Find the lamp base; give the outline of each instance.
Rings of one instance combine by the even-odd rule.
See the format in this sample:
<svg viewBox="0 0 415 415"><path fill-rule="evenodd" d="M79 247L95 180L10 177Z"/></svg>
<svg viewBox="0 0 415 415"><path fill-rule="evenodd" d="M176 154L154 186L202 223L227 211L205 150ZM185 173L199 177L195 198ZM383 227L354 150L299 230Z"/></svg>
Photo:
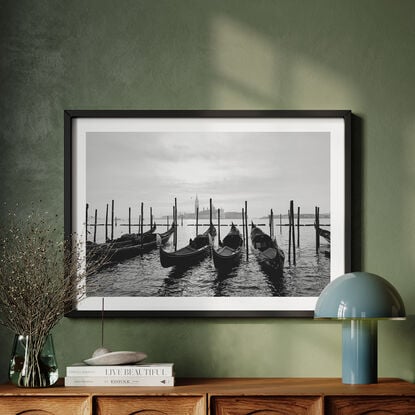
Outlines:
<svg viewBox="0 0 415 415"><path fill-rule="evenodd" d="M343 336L343 349L342 354L343 358L342 375L342 381L346 384L364 384L377 383L378 374L377 371L377 320L365 319L352 319L343 321L342 338Z"/></svg>

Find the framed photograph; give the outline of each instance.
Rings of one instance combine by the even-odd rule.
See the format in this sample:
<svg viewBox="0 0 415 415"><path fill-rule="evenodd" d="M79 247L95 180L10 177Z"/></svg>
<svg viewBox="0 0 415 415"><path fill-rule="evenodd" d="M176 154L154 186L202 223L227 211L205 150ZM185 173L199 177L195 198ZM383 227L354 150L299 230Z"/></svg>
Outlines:
<svg viewBox="0 0 415 415"><path fill-rule="evenodd" d="M136 111L130 110L67 110L65 116L65 236L76 234L83 243L86 262L92 256L106 255L106 264L83 282L86 294L69 316L100 316L103 305L107 316L230 317L312 317L318 295L330 281L350 270L350 167L351 111L319 111L237 110L209 111L187 110Z"/></svg>

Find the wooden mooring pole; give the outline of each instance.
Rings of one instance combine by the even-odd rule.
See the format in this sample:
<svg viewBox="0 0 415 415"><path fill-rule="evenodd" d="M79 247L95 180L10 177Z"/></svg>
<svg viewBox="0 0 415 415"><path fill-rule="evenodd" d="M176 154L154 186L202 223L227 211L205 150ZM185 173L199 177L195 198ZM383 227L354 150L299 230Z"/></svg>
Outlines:
<svg viewBox="0 0 415 415"><path fill-rule="evenodd" d="M141 236L140 241L141 239L141 247L140 254L141 258L143 254L143 249L142 249L144 241L143 242L144 237L143 239L144 216L144 204L145 203L141 202L141 210L139 222L139 231Z"/></svg>
<svg viewBox="0 0 415 415"><path fill-rule="evenodd" d="M299 249L300 245L300 206L298 206L297 211L297 246Z"/></svg>
<svg viewBox="0 0 415 415"><path fill-rule="evenodd" d="M97 226L97 209L95 209L94 222L94 231L93 242L96 243Z"/></svg>
<svg viewBox="0 0 415 415"><path fill-rule="evenodd" d="M246 243L245 226L245 217L244 208L242 208L242 222L243 238L243 244L245 248L246 244L245 246Z"/></svg>
<svg viewBox="0 0 415 415"><path fill-rule="evenodd" d="M177 251L177 230L178 232L177 225L177 198L175 198L175 204L173 210L174 220L173 218L174 226L174 250Z"/></svg>
<svg viewBox="0 0 415 415"><path fill-rule="evenodd" d="M199 218L199 207L197 207L196 210L196 236L198 236L198 228L199 224L198 226Z"/></svg>
<svg viewBox="0 0 415 415"><path fill-rule="evenodd" d="M246 259L248 262L249 256L249 245L248 228L248 216L247 212L248 208L247 201L245 201L245 218L246 236Z"/></svg>
<svg viewBox="0 0 415 415"><path fill-rule="evenodd" d="M114 218L115 214L114 209L114 200L112 200L111 221L111 240L115 239L114 238Z"/></svg>
<svg viewBox="0 0 415 415"><path fill-rule="evenodd" d="M141 216L140 227L141 241L143 241L143 237L144 229L143 231L144 225L144 204L145 203L141 202Z"/></svg>
<svg viewBox="0 0 415 415"><path fill-rule="evenodd" d="M106 208L105 223L105 242L108 242L108 218L109 210L109 206L110 205L106 204Z"/></svg>
<svg viewBox="0 0 415 415"><path fill-rule="evenodd" d="M320 226L319 213L319 207L316 206L315 209L315 222L316 240L316 254L320 253L319 252L320 244L319 230Z"/></svg>
<svg viewBox="0 0 415 415"><path fill-rule="evenodd" d="M292 242L293 244L293 264L295 267L296 263L296 252L295 235L294 208L294 203L292 199L290 202L291 221Z"/></svg>
<svg viewBox="0 0 415 415"><path fill-rule="evenodd" d="M131 234L131 207L129 207L128 223L128 233Z"/></svg>
<svg viewBox="0 0 415 415"><path fill-rule="evenodd" d="M288 212L289 230L289 236L288 253L288 261L291 265L291 236L292 238L291 231L291 213L289 209Z"/></svg>
<svg viewBox="0 0 415 415"><path fill-rule="evenodd" d="M218 226L218 244L220 247L221 243L221 239L220 228L221 224L220 219L220 209L217 209Z"/></svg>
<svg viewBox="0 0 415 415"><path fill-rule="evenodd" d="M86 208L85 225L85 233L86 231L85 239L87 242L88 238L88 215L89 205L90 204L86 203Z"/></svg>
<svg viewBox="0 0 415 415"><path fill-rule="evenodd" d="M176 239L177 227L175 225L175 205L173 205L172 210L172 217L173 235L173 247L176 252Z"/></svg>

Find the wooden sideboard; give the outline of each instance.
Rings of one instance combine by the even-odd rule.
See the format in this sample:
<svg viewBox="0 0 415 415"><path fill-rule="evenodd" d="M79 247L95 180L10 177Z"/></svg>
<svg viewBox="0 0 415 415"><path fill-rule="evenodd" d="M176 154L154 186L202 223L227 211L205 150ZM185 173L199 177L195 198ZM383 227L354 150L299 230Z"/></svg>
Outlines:
<svg viewBox="0 0 415 415"><path fill-rule="evenodd" d="M261 378L239 379L224 378L220 379L176 379L176 387L67 387L59 386L42 389L31 389L17 388L11 385L0 385L0 415L164 415L303 415L408 415L415 414L415 385L398 379L380 379L378 384L368 385L343 385L340 379L318 378Z"/></svg>

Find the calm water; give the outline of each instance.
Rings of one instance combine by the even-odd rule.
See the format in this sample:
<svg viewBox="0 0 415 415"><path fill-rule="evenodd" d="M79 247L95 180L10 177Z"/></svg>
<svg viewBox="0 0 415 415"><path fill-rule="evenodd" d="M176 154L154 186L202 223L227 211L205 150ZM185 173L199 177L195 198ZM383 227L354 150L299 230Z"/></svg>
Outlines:
<svg viewBox="0 0 415 415"><path fill-rule="evenodd" d="M256 297L267 296L318 296L330 279L330 259L323 254L315 255L315 231L313 226L300 226L300 248L297 248L296 267L288 262L288 227L280 227L276 223L275 234L278 243L285 253L284 273L282 277L270 277L262 271L250 249L247 261L245 251L240 266L224 277L218 274L209 256L199 264L184 271L178 271L173 268L163 268L160 263L158 250L130 259L104 270L88 279L87 284L87 296L94 296L199 296L203 297L220 296L252 296ZM195 226L187 226L195 221L186 219L178 228L178 249L186 245L191 237L195 237ZM230 229L231 220L221 220L221 240ZM253 219L255 223L260 224L263 231L269 233L268 219ZM128 231L127 227L117 226L114 231L116 237ZM98 228L98 242L104 239L104 228ZM330 248L327 242L321 238L321 250ZM173 250L173 236L164 249ZM167 230L166 226L159 226L157 231L161 233ZM301 223L313 223L313 220L303 219ZM199 227L200 234L208 227ZM242 234L242 227L239 223L238 227ZM214 242L217 248L218 237ZM329 219L321 221L327 223Z"/></svg>

